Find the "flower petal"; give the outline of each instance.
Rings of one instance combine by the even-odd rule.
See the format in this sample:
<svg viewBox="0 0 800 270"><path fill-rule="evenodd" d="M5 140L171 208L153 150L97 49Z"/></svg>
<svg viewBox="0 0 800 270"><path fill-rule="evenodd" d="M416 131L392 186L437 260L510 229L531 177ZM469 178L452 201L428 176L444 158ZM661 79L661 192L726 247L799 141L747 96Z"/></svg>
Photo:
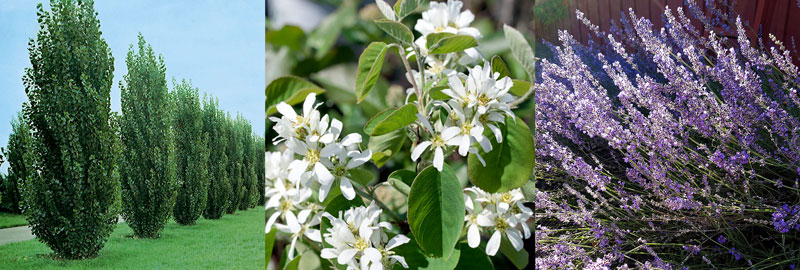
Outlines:
<svg viewBox="0 0 800 270"><path fill-rule="evenodd" d="M468 237L468 243L471 248L477 248L480 243L480 235L479 230L477 225L473 224L469 226L467 235Z"/></svg>
<svg viewBox="0 0 800 270"><path fill-rule="evenodd" d="M486 254L490 256L494 256L497 252L499 248L501 239L501 234L499 231L495 231L492 235L486 247Z"/></svg>
<svg viewBox="0 0 800 270"><path fill-rule="evenodd" d="M356 255L357 251L356 249L345 249L340 252L337 257L337 262L340 264L348 264L355 255Z"/></svg>
<svg viewBox="0 0 800 270"><path fill-rule="evenodd" d="M412 151L411 157L413 161L416 161L419 157L432 143L433 142L427 141L423 141L415 147Z"/></svg>
<svg viewBox="0 0 800 270"><path fill-rule="evenodd" d="M397 235L391 239L390 239L385 248L385 250L390 250L398 246L409 242L410 240L411 239L406 236L401 234Z"/></svg>
<svg viewBox="0 0 800 270"><path fill-rule="evenodd" d="M350 180L345 177L341 177L343 178L340 178L340 188L343 195L347 200L351 200L355 197L355 193L354 189Z"/></svg>

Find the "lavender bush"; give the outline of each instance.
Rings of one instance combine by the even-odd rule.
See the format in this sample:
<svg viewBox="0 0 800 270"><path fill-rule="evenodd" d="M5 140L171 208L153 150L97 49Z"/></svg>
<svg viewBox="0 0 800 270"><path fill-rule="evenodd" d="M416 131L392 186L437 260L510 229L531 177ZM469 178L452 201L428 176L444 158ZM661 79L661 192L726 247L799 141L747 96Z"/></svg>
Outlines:
<svg viewBox="0 0 800 270"><path fill-rule="evenodd" d="M797 54L770 35L773 46L767 47L760 38L756 44L748 38L749 28L733 13L713 8L733 4L707 1L711 16L704 16L696 4L687 3L686 8L666 8L662 16L666 27L656 30L648 19L639 17L631 10L607 32L601 32L578 11L576 16L592 30L595 41L587 45L578 44L568 32L559 32L560 46L551 46L555 57L537 62L536 112L538 177L535 204L535 269L708 269L793 269L800 261L800 98L798 91L800 73L792 61ZM701 20L704 29L693 28L691 20Z"/></svg>

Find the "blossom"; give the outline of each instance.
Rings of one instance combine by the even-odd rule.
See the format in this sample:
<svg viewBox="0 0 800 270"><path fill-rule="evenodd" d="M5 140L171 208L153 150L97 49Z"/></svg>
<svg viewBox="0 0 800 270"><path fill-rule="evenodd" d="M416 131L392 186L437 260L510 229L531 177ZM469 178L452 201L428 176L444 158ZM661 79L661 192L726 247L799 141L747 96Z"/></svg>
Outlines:
<svg viewBox="0 0 800 270"><path fill-rule="evenodd" d="M280 231L291 234L291 239L288 256L290 258L294 257L295 244L300 237L304 236L315 242L321 242L321 238L320 231L316 228L320 223L320 216L315 214L312 218L311 209L306 209L299 212L296 219L289 221L285 225L281 224L276 224L276 226Z"/></svg>
<svg viewBox="0 0 800 270"><path fill-rule="evenodd" d="M492 150L491 142L483 134L484 127L479 120L479 115L475 115L470 118L468 118L463 108L458 104L451 100L449 106L451 114L451 118L455 118L456 126L447 127L442 132L442 137L448 145L458 146L458 154L465 157L474 142L478 142L485 152L488 152Z"/></svg>
<svg viewBox="0 0 800 270"><path fill-rule="evenodd" d="M343 212L339 212L339 216L335 217L327 213L322 216L331 221L331 226L323 235L325 242L333 247L321 249L320 257L327 259L336 259L337 264L347 265L348 269L377 269L390 268L394 262L399 262L406 268L408 267L403 257L393 253L391 249L408 242L408 237L400 234L385 242L386 235L381 229L386 228L391 228L391 225L385 222L379 222L378 217L382 211L372 202L368 207L362 206L351 208Z"/></svg>
<svg viewBox="0 0 800 270"><path fill-rule="evenodd" d="M465 191L474 195L474 200L465 193L465 207L468 213L465 218L467 225L467 232L468 244L473 248L478 246L480 241L479 232L479 227L485 228L492 233L485 250L487 255L494 256L498 250L502 237L505 236L516 250L521 250L523 247L523 239L529 238L531 233L527 223L533 213L531 209L523 205L524 198L520 189L515 189L507 192L497 193L488 193L476 187L465 188Z"/></svg>
<svg viewBox="0 0 800 270"><path fill-rule="evenodd" d="M352 200L355 196L355 192L350 179L349 176L348 170L358 167L370 160L371 156L371 150L361 151L354 150L349 152L342 148L336 148L330 156L333 160L325 159L321 161L326 167L331 169L335 179L339 179L341 192L347 200ZM321 185L319 197L321 201L326 197L334 181L329 181Z"/></svg>
<svg viewBox="0 0 800 270"><path fill-rule="evenodd" d="M306 98L303 104L303 115L298 115L291 106L284 102L282 102L275 107L282 116L280 118L274 117L270 117L269 119L277 124L273 128L278 134L272 142L276 145L281 142L288 139L301 139L309 133L309 129L313 127L318 127L320 121L327 125L326 121L321 121L320 112L315 109L323 103L314 104L316 97L316 93L310 93Z"/></svg>
<svg viewBox="0 0 800 270"><path fill-rule="evenodd" d="M412 161L416 161L425 150L429 148L434 152L433 165L437 170L441 171L444 163L444 149L446 146L446 142L442 135L442 130L445 128L439 120L432 126L428 120L418 112L417 116L418 120L430 135L429 139L421 142L414 147L411 154Z"/></svg>
<svg viewBox="0 0 800 270"><path fill-rule="evenodd" d="M270 232L274 224L280 216L285 220L287 224L292 224L297 223L298 218L294 211L300 211L302 207L300 204L308 200L312 194L311 190L305 187L300 187L298 181L293 181L289 178L278 178L273 180L271 189L269 186L265 191L265 196L269 198L265 206L265 210L276 209L276 211L268 218L266 226L266 232Z"/></svg>
<svg viewBox="0 0 800 270"><path fill-rule="evenodd" d="M470 10L461 11L463 3L457 0L448 0L447 3L435 2L430 2L430 8L426 11L422 13L422 18L417 21L414 28L424 36L433 33L444 33L442 32L457 34L469 35L477 38L481 36L480 31L473 27L468 27L475 17Z"/></svg>

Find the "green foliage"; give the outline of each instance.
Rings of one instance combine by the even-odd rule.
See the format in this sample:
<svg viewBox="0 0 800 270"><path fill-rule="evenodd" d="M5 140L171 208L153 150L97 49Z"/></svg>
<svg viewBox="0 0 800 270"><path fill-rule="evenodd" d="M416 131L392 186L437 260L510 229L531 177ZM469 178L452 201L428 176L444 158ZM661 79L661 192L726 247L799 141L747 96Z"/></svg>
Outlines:
<svg viewBox="0 0 800 270"><path fill-rule="evenodd" d="M529 256L528 252L524 249L517 251L508 240L507 238L502 238L500 248L500 252L507 258L519 269L525 269L529 262Z"/></svg>
<svg viewBox="0 0 800 270"><path fill-rule="evenodd" d="M524 69L527 73L530 78L535 78L535 62L533 50L523 35L517 30L505 24L504 29L505 36L510 45L510 47L512 54L519 63L521 63Z"/></svg>
<svg viewBox="0 0 800 270"><path fill-rule="evenodd" d="M376 20L375 22L377 26L396 39L408 45L412 44L414 41L414 35L408 27L401 23L389 20Z"/></svg>
<svg viewBox="0 0 800 270"><path fill-rule="evenodd" d="M399 108L390 108L381 112L367 122L365 128L365 132L373 136L383 135L396 130L400 130L410 124L415 122L417 118L416 114L417 112L417 107L413 104L407 104Z"/></svg>
<svg viewBox="0 0 800 270"><path fill-rule="evenodd" d="M496 55L491 58L491 65L493 72L499 73L501 78L503 77L507 77L511 78L511 73L501 56L497 55Z"/></svg>
<svg viewBox="0 0 800 270"><path fill-rule="evenodd" d="M239 199L238 208L240 210L245 210L253 206L255 197L253 194L257 194L255 179L255 171L253 167L254 159L252 152L253 152L252 128L248 121L241 115L237 115L236 122L237 139L241 141L241 164L239 167L239 176L241 180L241 191Z"/></svg>
<svg viewBox="0 0 800 270"><path fill-rule="evenodd" d="M410 14L414 11L421 5L423 1L421 0L399 0L395 3L394 7L396 14L398 18L398 21L401 20L406 16Z"/></svg>
<svg viewBox="0 0 800 270"><path fill-rule="evenodd" d="M517 188L522 186L530 179L534 165L534 152L533 137L531 131L522 119L518 118L514 119L507 116L505 125L500 127L503 132L503 139L501 143L497 143L496 139L492 135L490 138L493 148L489 153L479 152L486 162L486 166L483 165L474 154L470 154L468 158L468 172L471 183L488 192L503 192Z"/></svg>
<svg viewBox="0 0 800 270"><path fill-rule="evenodd" d="M304 101L307 95L311 93L322 93L325 91L313 83L298 77L289 76L275 79L266 88L265 93L266 97L265 101L266 115L269 116L277 112L276 106L282 102L285 102L290 105L294 105Z"/></svg>
<svg viewBox="0 0 800 270"><path fill-rule="evenodd" d="M356 23L357 11L356 13L357 3L353 0L344 0L338 9L332 14L324 19L320 24L308 37L308 42L315 51L314 57L318 59L324 57L331 49L343 28L351 26Z"/></svg>
<svg viewBox="0 0 800 270"><path fill-rule="evenodd" d="M389 48L387 44L382 42L372 42L363 52L359 58L358 63L358 68L356 80L356 86L355 91L358 103L364 100L368 94L372 91L379 76L383 65L383 59Z"/></svg>
<svg viewBox="0 0 800 270"><path fill-rule="evenodd" d="M449 33L436 33L428 35L426 47L428 48L430 54L443 54L459 52L477 46L477 42L474 37L466 35L456 35Z"/></svg>
<svg viewBox="0 0 800 270"><path fill-rule="evenodd" d="M410 186L412 185L413 181L416 176L415 172L408 170L401 169L393 172L388 176L388 180L389 184L393 186L397 190L407 197L410 192Z"/></svg>
<svg viewBox="0 0 800 270"><path fill-rule="evenodd" d="M491 270L495 268L491 261L489 257L481 247L472 248L466 243L462 242L457 245L457 249L461 252L458 262L457 266L454 268L457 270L480 269Z"/></svg>
<svg viewBox="0 0 800 270"><path fill-rule="evenodd" d="M115 133L109 123L110 111L110 91L113 81L113 58L105 40L101 36L100 25L91 1L54 0L50 4L51 12L45 11L40 3L37 14L40 27L36 38L30 41L29 46L31 68L26 69L23 79L29 103L24 109L25 117L33 133L34 149L34 162L30 164L34 173L26 182L23 189L24 210L34 235L54 251L57 256L68 259L78 259L96 256L116 224L117 214L113 208L117 190L118 180L115 171Z"/></svg>
<svg viewBox="0 0 800 270"><path fill-rule="evenodd" d="M241 172L242 172L243 148L242 142L239 138L238 125L227 113L226 118L225 131L228 144L226 148L226 154L228 158L227 170L228 178L230 182L231 192L229 195L229 202L226 213L232 214L238 209L243 191L243 178Z"/></svg>
<svg viewBox="0 0 800 270"><path fill-rule="evenodd" d="M407 243L391 250L404 257L409 267L408 270L447 270L454 269L457 265L462 254L458 248L454 249L448 257L436 257L426 256L425 254L418 244L413 235L407 235L411 240ZM397 270L404 269L401 265L395 263L393 269ZM470 268L473 269L482 269L480 268Z"/></svg>
<svg viewBox="0 0 800 270"><path fill-rule="evenodd" d="M12 121L12 134L10 134L7 148L5 154L9 164L8 175L1 183L0 189L3 195L2 208L9 212L18 214L22 212L21 197L21 189L24 183L34 175L33 167L34 159L34 143L30 128L27 124L23 113L18 113L17 119Z"/></svg>
<svg viewBox="0 0 800 270"><path fill-rule="evenodd" d="M431 257L450 257L461 233L464 224L465 208L460 184L455 173L446 163L441 172L432 166L427 167L418 174L412 183L408 198L408 220L409 226L421 248Z"/></svg>
<svg viewBox="0 0 800 270"><path fill-rule="evenodd" d="M255 150L253 152L256 161L253 165L256 173L256 181L258 194L258 198L257 205L265 205L265 165L265 161L266 141L262 136L254 135L255 141L254 146Z"/></svg>
<svg viewBox="0 0 800 270"><path fill-rule="evenodd" d="M130 46L126 60L128 74L124 75L125 83L120 82L122 115L121 124L121 140L124 149L121 170L122 202L122 215L137 237L157 238L170 216L175 202L177 189L176 163L174 135L171 125L173 121L173 107L165 76L166 69L161 56L157 58L154 51L139 34L138 45L138 53Z"/></svg>
<svg viewBox="0 0 800 270"><path fill-rule="evenodd" d="M173 81L174 89L173 96L175 104L175 119L172 127L175 135L176 163L176 174L179 185L173 213L175 221L182 225L193 225L205 210L208 197L209 178L208 163L209 154L208 143L208 134L204 133L203 126L203 113L198 89L192 86L190 82L184 80L179 83Z"/></svg>
<svg viewBox="0 0 800 270"><path fill-rule="evenodd" d="M228 144L228 139L225 128L227 126L225 113L219 109L218 100L212 97L207 96L204 101L203 112L203 133L208 136L207 144L210 153L208 160L207 166L209 174L209 183L207 203L203 215L207 219L219 219L225 212L229 204L229 197L231 192L231 188L227 173L228 161L228 157L226 151Z"/></svg>

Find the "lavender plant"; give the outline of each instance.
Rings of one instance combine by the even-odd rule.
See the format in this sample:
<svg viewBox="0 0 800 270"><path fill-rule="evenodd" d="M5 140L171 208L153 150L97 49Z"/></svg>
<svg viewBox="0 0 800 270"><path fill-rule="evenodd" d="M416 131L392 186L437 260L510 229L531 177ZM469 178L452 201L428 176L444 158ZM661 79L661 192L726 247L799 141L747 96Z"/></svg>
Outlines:
<svg viewBox="0 0 800 270"><path fill-rule="evenodd" d="M792 266L800 262L799 220L800 128L800 97L797 92L800 75L789 50L772 36L773 47L751 45L747 28L737 16L712 8L731 3L707 1L711 16L705 17L694 3L686 3L689 10L705 29L695 29L683 8L666 8L663 14L664 28L654 30L650 20L638 16L631 10L610 32L601 32L578 11L576 16L593 31L597 41L587 46L578 44L568 32L559 32L560 46L553 46L554 59L542 61L536 90L537 152L540 167L535 202L536 269L626 269L630 268L663 269L693 269L697 268L750 269Z"/></svg>
<svg viewBox="0 0 800 270"><path fill-rule="evenodd" d="M451 270L460 264L492 263L489 258L501 252L518 268L526 268L528 261L523 241L531 236L529 221L533 214L520 188L532 179L534 159L533 133L524 120L514 113L514 109L533 94L532 82L511 79L504 61L498 57L485 58L477 48L480 31L470 25L475 17L460 1L432 2L413 28L420 34L416 35L401 21L420 6L422 1L407 0L397 1L393 7L381 0L375 2L384 18L374 23L397 41L392 43L376 42L370 43L359 58L354 95L358 102L365 101L376 86L386 55L395 51L403 64L409 85L402 106L388 108L373 115L361 132L345 134L343 122L322 111L325 105L317 99L325 90L313 83L297 77L279 77L266 88L267 114L277 135L271 139L278 151L266 153L267 239L276 231L288 238L288 246L284 251L286 265L293 265L310 250L322 260L322 268L368 269L438 267ZM533 77L533 51L522 34L507 25L505 31L513 52L528 74ZM375 179L369 172L372 163L380 167L400 151L417 164L394 172L386 179ZM389 186L404 197L402 209L392 209L375 191ZM465 187L453 167L460 162L464 163L471 186ZM298 112L291 106L301 102L302 110Z"/></svg>

